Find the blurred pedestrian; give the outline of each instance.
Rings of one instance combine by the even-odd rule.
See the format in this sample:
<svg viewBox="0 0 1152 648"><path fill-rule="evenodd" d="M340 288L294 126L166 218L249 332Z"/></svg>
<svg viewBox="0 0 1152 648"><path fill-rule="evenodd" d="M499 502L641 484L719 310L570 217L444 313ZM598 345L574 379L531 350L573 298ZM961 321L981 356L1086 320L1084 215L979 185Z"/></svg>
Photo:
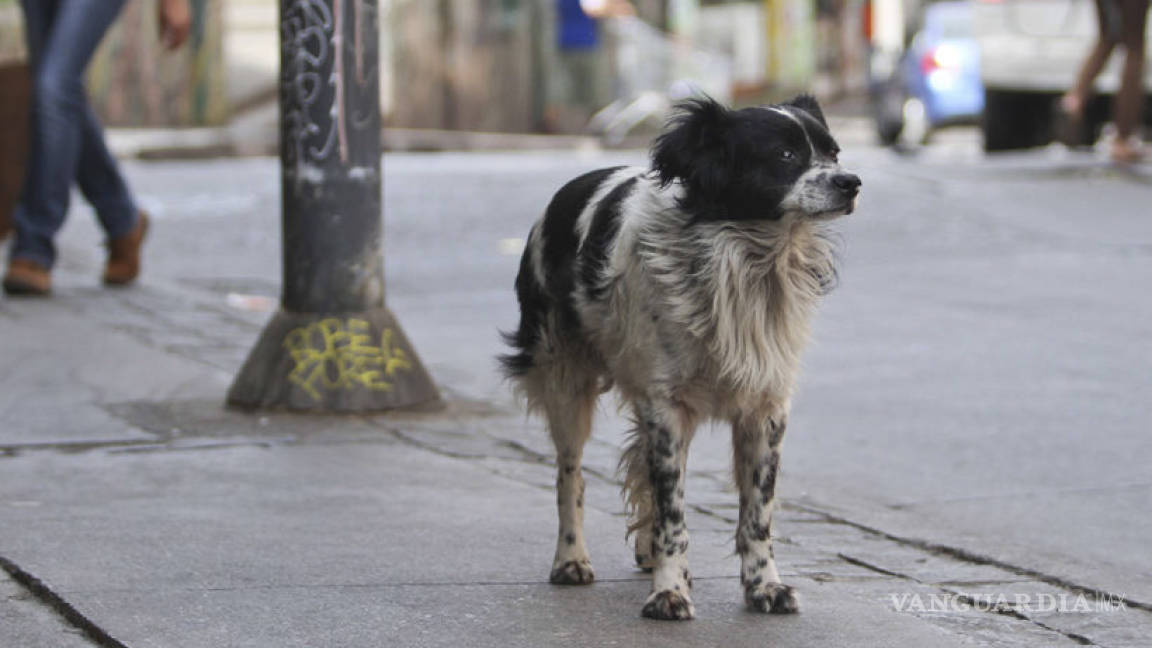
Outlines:
<svg viewBox="0 0 1152 648"><path fill-rule="evenodd" d="M1125 48L1125 58L1121 73L1120 85L1114 99L1113 111L1116 135L1111 147L1111 158L1116 162L1129 163L1139 161L1144 155L1138 131L1143 111L1144 90L1143 85L1145 50L1146 19L1150 0L1095 0L1099 31L1098 40L1083 64L1074 86L1061 98L1061 109L1066 120L1064 138L1066 142L1072 143L1080 131L1094 82L1118 44Z"/></svg>
<svg viewBox="0 0 1152 648"><path fill-rule="evenodd" d="M13 217L15 231L3 286L9 294L46 295L51 293L51 269L57 256L53 240L67 216L71 184L75 181L86 199L94 208L107 237L109 256L102 280L110 286L131 283L140 271L140 248L148 227L148 216L137 208L116 162L106 146L101 127L88 103L82 75L97 47L126 0L21 0L33 87L29 154L20 200ZM158 19L163 45L172 50L184 42L190 32L191 18L188 0L158 0Z"/></svg>
<svg viewBox="0 0 1152 648"><path fill-rule="evenodd" d="M557 61L547 80L547 94L543 125L546 132L561 133L582 131L591 115L612 101L613 63L600 22L604 19L635 15L635 9L629 0L555 0Z"/></svg>

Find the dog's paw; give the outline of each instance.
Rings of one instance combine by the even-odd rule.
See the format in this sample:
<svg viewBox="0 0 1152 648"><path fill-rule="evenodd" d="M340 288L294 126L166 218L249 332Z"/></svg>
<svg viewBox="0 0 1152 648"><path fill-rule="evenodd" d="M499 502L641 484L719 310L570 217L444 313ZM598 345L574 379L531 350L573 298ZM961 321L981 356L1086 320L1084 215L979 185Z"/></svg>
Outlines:
<svg viewBox="0 0 1152 648"><path fill-rule="evenodd" d="M778 583L768 583L750 587L745 590L745 600L750 609L761 612L780 614L790 614L799 612L798 599L792 587Z"/></svg>
<svg viewBox="0 0 1152 648"><path fill-rule="evenodd" d="M689 597L685 594L671 590L653 592L647 599L641 613L643 617L661 620L689 620L695 617L694 607Z"/></svg>
<svg viewBox="0 0 1152 648"><path fill-rule="evenodd" d="M572 560L554 567L550 575L550 582L554 584L563 585L576 585L589 584L594 581L594 573L589 560Z"/></svg>

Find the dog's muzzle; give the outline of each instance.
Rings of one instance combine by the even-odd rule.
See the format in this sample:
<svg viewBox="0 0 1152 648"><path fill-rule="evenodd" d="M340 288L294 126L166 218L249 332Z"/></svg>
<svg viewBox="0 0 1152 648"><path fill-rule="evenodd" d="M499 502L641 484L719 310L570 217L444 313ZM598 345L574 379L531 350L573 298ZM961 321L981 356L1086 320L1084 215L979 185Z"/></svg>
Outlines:
<svg viewBox="0 0 1152 648"><path fill-rule="evenodd" d="M831 181L833 186L842 196L846 205L845 214L850 214L854 212L856 207L862 182L858 175L847 173L841 173L834 176Z"/></svg>
<svg viewBox="0 0 1152 648"><path fill-rule="evenodd" d="M835 175L832 179L833 186L847 198L855 198L858 194L862 182L856 174L843 173Z"/></svg>

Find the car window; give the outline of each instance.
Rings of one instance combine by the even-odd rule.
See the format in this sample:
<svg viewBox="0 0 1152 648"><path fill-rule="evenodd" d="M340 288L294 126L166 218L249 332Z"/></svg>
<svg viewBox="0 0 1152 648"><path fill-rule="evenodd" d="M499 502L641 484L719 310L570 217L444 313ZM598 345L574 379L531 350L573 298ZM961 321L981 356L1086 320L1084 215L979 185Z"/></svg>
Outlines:
<svg viewBox="0 0 1152 648"><path fill-rule="evenodd" d="M1008 0L1004 3L1006 23L1005 27L1011 31L1034 36L1094 36L1096 29L1095 9L1092 2L1084 0Z"/></svg>
<svg viewBox="0 0 1152 648"><path fill-rule="evenodd" d="M940 6L934 11L930 9L925 18L925 30L930 32L938 38L970 38L973 34L972 19L967 7L944 7Z"/></svg>

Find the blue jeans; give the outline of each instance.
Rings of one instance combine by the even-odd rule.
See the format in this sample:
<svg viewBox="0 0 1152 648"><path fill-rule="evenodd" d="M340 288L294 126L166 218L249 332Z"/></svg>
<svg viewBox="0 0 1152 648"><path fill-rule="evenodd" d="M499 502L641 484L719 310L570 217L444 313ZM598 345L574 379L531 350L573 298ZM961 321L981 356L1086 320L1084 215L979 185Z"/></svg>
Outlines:
<svg viewBox="0 0 1152 648"><path fill-rule="evenodd" d="M24 11L27 44L33 76L33 91L30 148L25 180L19 204L14 213L15 234L10 257L29 259L48 267L52 266L56 253L53 239L63 224L68 211L71 185L74 179L87 201L93 206L108 238L118 238L130 232L137 222L137 209L115 160L107 149L100 126L88 103L83 80L84 71L102 37L120 12L125 0L20 0Z"/></svg>

